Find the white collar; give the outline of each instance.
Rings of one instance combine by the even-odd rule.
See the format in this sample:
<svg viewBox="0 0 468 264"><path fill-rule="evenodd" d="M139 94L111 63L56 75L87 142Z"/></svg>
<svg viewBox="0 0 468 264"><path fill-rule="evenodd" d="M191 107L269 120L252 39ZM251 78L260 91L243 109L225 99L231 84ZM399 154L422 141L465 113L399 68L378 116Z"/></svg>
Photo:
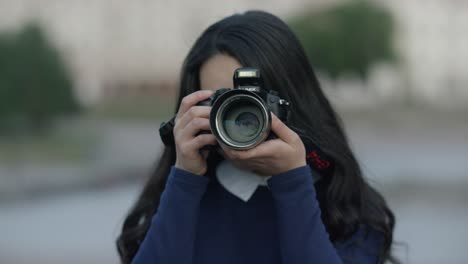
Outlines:
<svg viewBox="0 0 468 264"><path fill-rule="evenodd" d="M250 171L243 170L235 166L231 161L227 160L222 160L216 169L216 176L221 185L229 192L243 201L246 202L250 199L256 190L258 186L267 186L267 180L272 176L260 176Z"/></svg>
<svg viewBox="0 0 468 264"><path fill-rule="evenodd" d="M229 160L224 159L220 162L216 169L216 176L221 185L229 192L243 201L246 202L250 199L255 192L258 186L268 186L267 183L268 179L272 176L261 176L250 171L243 170L237 167ZM322 177L313 170L312 175L314 183Z"/></svg>

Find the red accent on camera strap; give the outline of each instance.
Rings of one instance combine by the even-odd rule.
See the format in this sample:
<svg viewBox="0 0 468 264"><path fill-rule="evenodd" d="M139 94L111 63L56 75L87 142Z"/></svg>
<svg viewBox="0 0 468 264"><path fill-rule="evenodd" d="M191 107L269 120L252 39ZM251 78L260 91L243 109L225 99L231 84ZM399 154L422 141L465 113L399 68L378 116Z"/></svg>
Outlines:
<svg viewBox="0 0 468 264"><path fill-rule="evenodd" d="M330 167L331 165L332 164L328 161L324 159L318 154L316 150L313 150L306 155L306 160L315 168L319 170L324 170Z"/></svg>

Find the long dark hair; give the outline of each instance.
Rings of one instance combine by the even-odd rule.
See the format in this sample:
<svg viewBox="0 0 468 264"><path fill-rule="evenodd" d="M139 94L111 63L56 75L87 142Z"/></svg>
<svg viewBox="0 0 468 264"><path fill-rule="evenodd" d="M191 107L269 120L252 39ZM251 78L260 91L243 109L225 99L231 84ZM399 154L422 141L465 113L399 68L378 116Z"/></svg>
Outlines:
<svg viewBox="0 0 468 264"><path fill-rule="evenodd" d="M334 162L334 171L329 177L325 177L316 184L317 196L322 212L322 218L332 242L338 242L350 237L361 225L371 228L383 235L383 244L379 253L380 261L393 260L390 254L393 237L394 216L381 195L365 182L357 161L349 145L340 120L322 91L312 68L308 61L304 51L295 35L285 23L273 15L259 11L251 11L243 14L236 14L223 19L206 29L193 46L183 64L180 87L176 110L177 110L183 97L200 89L199 71L202 64L215 54L226 54L237 59L242 65L259 68L262 74L265 87L278 91L281 96L291 103L291 117L289 121L292 126L301 128ZM137 201L124 221L122 231L117 240L117 248L123 263L130 263L150 226L152 216L156 213L170 168L175 162L175 148L165 147L154 172L146 184Z"/></svg>

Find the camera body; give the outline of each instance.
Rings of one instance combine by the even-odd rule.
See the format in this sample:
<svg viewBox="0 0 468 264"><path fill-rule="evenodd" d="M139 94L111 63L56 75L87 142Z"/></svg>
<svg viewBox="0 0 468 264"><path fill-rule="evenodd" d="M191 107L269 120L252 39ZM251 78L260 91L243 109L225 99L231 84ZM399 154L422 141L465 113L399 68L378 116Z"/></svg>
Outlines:
<svg viewBox="0 0 468 264"><path fill-rule="evenodd" d="M244 150L252 148L256 146L265 140L274 137L271 131L271 113L274 113L281 120L286 123L289 110L289 103L285 100L279 97L277 92L270 90L266 90L262 88L262 81L259 70L254 68L239 68L234 72L233 79L234 89L222 88L218 90L209 98L203 101L198 104L212 107L210 114L210 124L212 132L219 141L231 148L239 150Z"/></svg>
<svg viewBox="0 0 468 264"><path fill-rule="evenodd" d="M231 148L238 150L245 150L253 148L267 139L275 137L271 130L271 113L273 113L286 124L287 122L289 110L289 103L285 100L279 97L277 92L270 90L262 89L262 79L259 70L255 68L240 68L235 70L233 77L234 89L223 88L216 90L214 94L209 98L198 103L199 105L212 107L210 114L210 124L211 130L218 141ZM172 131L174 123L173 118L169 121L162 124L160 128L160 132L163 142L167 145L173 143L173 138ZM201 133L208 133L204 131Z"/></svg>

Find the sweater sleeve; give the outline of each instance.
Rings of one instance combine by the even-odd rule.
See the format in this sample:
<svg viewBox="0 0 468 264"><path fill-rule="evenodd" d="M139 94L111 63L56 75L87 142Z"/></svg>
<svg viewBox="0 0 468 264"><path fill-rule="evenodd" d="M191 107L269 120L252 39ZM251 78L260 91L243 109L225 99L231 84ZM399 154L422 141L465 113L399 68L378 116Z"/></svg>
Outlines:
<svg viewBox="0 0 468 264"><path fill-rule="evenodd" d="M152 219L151 225L132 263L139 264L149 263L156 264L176 263L187 264L192 263L195 235L200 203L202 197L206 190L209 179L206 177L199 176L177 168L172 167L164 190L161 196L160 203L156 213Z"/></svg>
<svg viewBox="0 0 468 264"><path fill-rule="evenodd" d="M303 166L271 177L268 181L268 185L272 193L275 203L277 218L282 259L284 264L314 263L321 264L356 263L364 264L377 263L378 259L377 253L380 247L380 241L378 236L369 236L360 231L356 232L352 237L335 247L330 241L329 236L321 219L321 214L311 174L311 170L309 166Z"/></svg>

